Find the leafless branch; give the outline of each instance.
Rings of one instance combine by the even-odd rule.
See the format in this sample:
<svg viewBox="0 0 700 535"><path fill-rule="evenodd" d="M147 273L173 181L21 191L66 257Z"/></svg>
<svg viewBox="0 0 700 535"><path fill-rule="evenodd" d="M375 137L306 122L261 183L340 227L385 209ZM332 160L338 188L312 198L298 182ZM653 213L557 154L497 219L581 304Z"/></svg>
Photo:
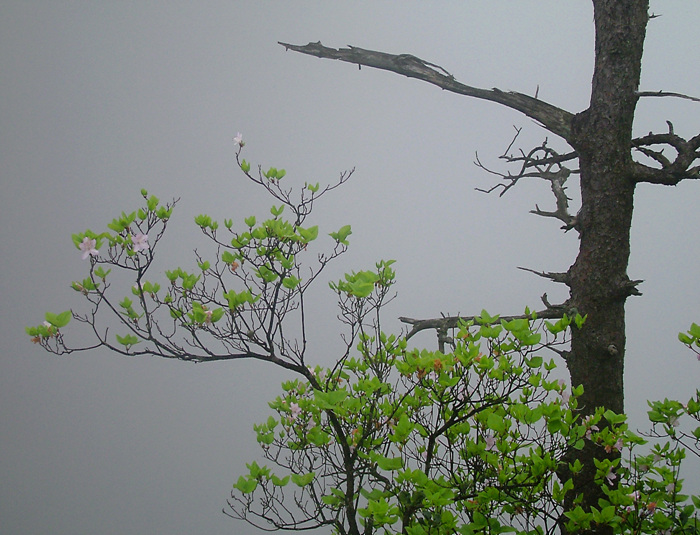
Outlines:
<svg viewBox="0 0 700 535"><path fill-rule="evenodd" d="M573 114L534 97L516 92L505 92L498 89L482 89L462 84L443 68L409 54L401 54L397 55L350 46L337 49L327 47L318 42L305 45L296 45L279 42L286 49L321 58L337 60L393 72L424 81L451 92L495 102L516 110L537 121L550 131L566 140L571 137L571 122Z"/></svg>
<svg viewBox="0 0 700 535"><path fill-rule="evenodd" d="M666 185L675 185L686 179L700 179L700 133L687 141L675 133L672 122L667 121L668 132L655 134L651 132L647 135L637 138L632 141L633 148L656 162L661 167L655 168L635 161L634 174L635 182L645 182ZM669 157L663 153L664 148L669 147L675 152L675 157ZM651 149L656 146L661 146L661 149Z"/></svg>
<svg viewBox="0 0 700 535"><path fill-rule="evenodd" d="M499 177L503 180L488 189L475 188L479 191L489 193L501 188L501 197L522 178L539 178L549 181L556 203L556 211L544 211L537 205L531 213L545 217L557 218L565 224L561 227L566 231L577 227L577 218L568 212L570 198L566 194L565 184L570 175L579 171L564 167L561 163L576 159L576 153L559 154L547 145L547 139L539 146L526 153L521 150L517 157L509 153L522 129L516 128L516 133L503 155L499 157L509 163L516 163L520 165L520 169L515 173L510 172L506 174L489 169L482 163L477 153L475 163L479 168Z"/></svg>
<svg viewBox="0 0 700 535"><path fill-rule="evenodd" d="M696 102L700 102L700 98L687 95L675 92L669 92L658 90L660 91L637 91L637 96L642 97L672 97L690 100Z"/></svg>
<svg viewBox="0 0 700 535"><path fill-rule="evenodd" d="M472 322L481 316L476 315L470 316L448 316L439 318L421 319L417 319L406 317L399 317L399 321L412 326L406 337L407 340L423 330L435 329L439 332L446 332L446 330L457 328L461 322ZM571 313L570 306L566 302L559 305L551 305L547 303L545 309L534 313L538 319L560 319L565 314ZM511 321L517 319L528 319L533 318L533 313L509 316L499 316L497 321Z"/></svg>
<svg viewBox="0 0 700 535"><path fill-rule="evenodd" d="M542 272L538 271L528 268L522 267L518 267L518 269L532 273L541 277L546 278L555 282L566 284L570 283L569 282L569 277L568 273L556 272Z"/></svg>

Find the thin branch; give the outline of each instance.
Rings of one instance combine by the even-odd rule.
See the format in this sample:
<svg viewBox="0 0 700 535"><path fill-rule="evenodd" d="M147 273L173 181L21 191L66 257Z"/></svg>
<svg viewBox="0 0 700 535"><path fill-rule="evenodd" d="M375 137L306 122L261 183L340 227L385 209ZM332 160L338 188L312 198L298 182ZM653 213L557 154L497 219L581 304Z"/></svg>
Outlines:
<svg viewBox="0 0 700 535"><path fill-rule="evenodd" d="M700 102L700 98L687 95L675 92L669 92L658 90L660 91L636 91L637 96L642 97L672 97L684 99L689 100L696 102Z"/></svg>
<svg viewBox="0 0 700 535"><path fill-rule="evenodd" d="M477 153L475 163L480 168L489 173L500 177L503 181L486 190L476 187L477 191L490 193L501 187L501 197L522 178L539 178L549 181L556 203L556 211L543 211L537 204L531 213L539 216L556 218L565 223L561 228L567 231L573 228L577 228L578 219L568 212L570 198L566 194L565 183L571 174L577 174L579 170L572 170L562 165L563 162L574 160L577 156L575 152L564 154L559 154L547 146L547 140L527 153L521 150L519 156L514 156L509 153L522 129L516 128L516 133L503 155L499 157L509 163L520 163L520 170L514 174L509 172L506 174L488 169L480 160Z"/></svg>
<svg viewBox="0 0 700 535"><path fill-rule="evenodd" d="M529 272L557 283L569 284L569 277L568 273L564 272L542 272L534 270L529 268L523 267L518 267L518 269Z"/></svg>

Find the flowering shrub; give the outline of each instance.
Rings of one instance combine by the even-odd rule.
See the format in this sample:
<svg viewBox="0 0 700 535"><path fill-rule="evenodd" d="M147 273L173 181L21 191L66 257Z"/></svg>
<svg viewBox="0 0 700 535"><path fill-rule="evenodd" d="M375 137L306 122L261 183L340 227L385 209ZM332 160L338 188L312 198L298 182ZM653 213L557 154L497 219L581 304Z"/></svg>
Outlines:
<svg viewBox="0 0 700 535"><path fill-rule="evenodd" d="M107 231L73 234L73 243L88 267L88 276L71 284L87 305L87 310L46 313L44 323L25 329L32 341L59 355L103 346L123 355L149 355L195 362L255 358L290 370L296 377L282 384L282 394L269 404L274 414L254 428L265 459L275 465L274 469L254 461L234 485L228 514L266 528L301 530L325 526L340 534L405 533L409 535L438 534L584 532L606 527L614 533L697 534L699 498L682 495L681 463L687 451L700 457L700 427L688 430L682 424L700 418L700 391L686 403L670 400L650 402L651 431L641 436L629 430L624 417L602 408L580 412L577 401L583 390L558 378L554 361L542 355L568 343L569 330L580 328L586 319L577 314L549 322L526 310L522 316L506 319L483 312L455 329L448 352L409 347L406 337L386 334L381 327L382 308L393 297L394 261L379 261L374 269L350 273L329 286L337 297L345 347L331 368L319 367L306 353L305 294L329 262L347 250L350 225L329 233L330 243L324 254L312 251L320 229L306 222L317 199L345 182L353 172L344 172L333 186L305 183L299 194L284 185L285 169L271 167L251 172L251 164L240 157L245 143L240 133L234 138L239 169L275 199L268 218L245 217L243 230L234 230L234 219L224 219L223 226L206 214L194 219L215 250L209 258L197 254L195 270L168 269L159 283L149 277L154 255L178 201L162 205L157 197L141 191L145 206L112 219ZM584 465L571 452L593 448L602 453L591 458L605 496L594 508L582 509L577 477ZM72 346L63 333L72 318L85 325L97 341L89 346ZM678 338L698 354L700 330L696 324ZM113 288L114 272L130 277L128 296Z"/></svg>

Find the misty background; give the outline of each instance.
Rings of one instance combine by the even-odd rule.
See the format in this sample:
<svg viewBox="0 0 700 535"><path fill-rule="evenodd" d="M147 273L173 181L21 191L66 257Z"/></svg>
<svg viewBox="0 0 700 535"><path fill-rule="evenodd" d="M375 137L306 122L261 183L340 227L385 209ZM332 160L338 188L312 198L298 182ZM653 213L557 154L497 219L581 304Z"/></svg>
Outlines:
<svg viewBox="0 0 700 535"><path fill-rule="evenodd" d="M235 164L233 138L239 130L247 141L242 156L254 164L286 168L288 185L335 181L343 170L357 169L350 182L321 200L312 218L323 236L345 224L352 224L351 248L324 273L309 304L310 359L323 365L332 363L340 343L334 296L326 285L347 271L372 268L378 259L396 259L398 297L385 311L385 329L399 331L398 315L424 319L444 314L519 313L527 306L538 308L544 291L553 303L566 299L565 288L515 268L564 272L576 258L577 235L560 231L558 221L529 215L536 203L548 210L555 204L546 182L525 180L502 198L473 190L493 186L495 178L474 166L475 151L486 165L506 171L497 158L511 141L515 126L524 128L518 145L528 150L549 134L524 116L494 104L458 96L394 74L287 52L276 41L300 44L320 40L329 47L351 45L393 53L409 53L444 67L464 84L533 94L572 113L587 108L593 61L593 11L589 0L308 2L61 2L0 0L0 184L0 532L11 534L255 534L261 532L221 514L234 481L259 454L252 426L269 415L267 404L288 374L259 362L219 362L196 365L148 357L130 358L99 350L56 357L31 344L23 327L40 324L45 311L80 310L84 302L68 285L86 276L88 267L70 237L89 228L100 233L114 217L142 206L141 187L165 201L181 198L157 254L159 270L196 267L193 251L213 253L192 219L203 212L218 220L266 215L273 200L246 180ZM646 429L646 399L688 399L700 382L700 364L677 340L677 333L700 319L699 183L684 182L675 188L645 185L637 187L629 277L646 280L627 305L626 405L634 428ZM700 97L698 1L652 1L655 18L649 22L640 90L671 90ZM646 98L639 103L634 133L663 132L669 119L680 136L691 137L700 131L700 104L677 99ZM687 459L687 490L698 492L698 461ZM70 342L84 340L75 321L64 331ZM415 343L436 348L434 332L415 337ZM570 184L573 213L578 209L576 181ZM566 148L550 135L550 147Z"/></svg>

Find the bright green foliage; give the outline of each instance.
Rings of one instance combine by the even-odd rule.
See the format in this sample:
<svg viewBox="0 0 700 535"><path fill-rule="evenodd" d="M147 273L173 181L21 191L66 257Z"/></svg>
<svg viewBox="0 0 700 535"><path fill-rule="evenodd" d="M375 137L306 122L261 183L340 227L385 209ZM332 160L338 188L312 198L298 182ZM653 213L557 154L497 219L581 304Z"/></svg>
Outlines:
<svg viewBox="0 0 700 535"><path fill-rule="evenodd" d="M103 346L124 355L153 355L195 362L255 358L287 369L297 377L282 384L282 394L269 404L273 414L254 428L264 456L275 468L253 462L233 486L231 508L237 518L267 521L274 528L301 530L322 527L343 534L471 535L509 533L545 535L559 530L562 522L572 534L608 524L614 533L699 535L696 512L700 499L683 495L679 468L687 452L700 457L700 391L686 403L670 400L649 402L652 429L645 438L629 431L625 417L600 408L583 420L576 405L583 388L562 382L548 351L568 342L569 329L581 329L586 318L574 312L553 322L538 320L527 308L523 316L506 320L485 311L453 330L447 353L409 346L408 339L382 331L382 307L393 298L394 260L379 261L372 270L352 272L330 286L338 300L339 318L347 329L339 356L328 368L308 366L304 294L329 262L347 250L350 225L330 233L330 252L316 253L319 228L306 222L316 199L346 181L350 173L342 174L337 184L325 187L305 183L296 201L280 184L287 172L273 167L250 174L251 165L240 157L241 139L236 158L242 172L276 199L268 217L247 216L243 230L234 229L233 218L224 219L223 229L205 213L195 217L195 223L215 247L209 258L196 254L194 273L179 267L166 271L162 285L147 278L156 245L164 233L176 202L162 206L158 198L141 190L145 205L115 217L101 235L87 230L71 237L87 261L88 276L71 284L89 312L47 313L43 324L25 329L32 341L57 354ZM565 453L588 446L604 450L608 457L596 459L597 479L605 494L598 507L561 509L566 497L581 503L575 478L584 469L579 458L571 463ZM72 317L89 326L98 343L81 349L68 346L62 331ZM700 356L700 327L694 324L679 339ZM131 298L110 289L124 274L130 277ZM122 334L105 336L111 327L99 323L106 308ZM555 473L567 464L571 479L560 481Z"/></svg>
<svg viewBox="0 0 700 535"><path fill-rule="evenodd" d="M700 360L700 327L697 323L692 323L690 329L685 333L679 333L678 337L681 342L689 347L698 356L698 360Z"/></svg>
<svg viewBox="0 0 700 535"><path fill-rule="evenodd" d="M58 329L63 327L67 325L71 318L71 311L65 311L59 314L55 314L48 312L44 315L47 322Z"/></svg>
<svg viewBox="0 0 700 535"><path fill-rule="evenodd" d="M218 322L223 317L225 312L223 308L218 308L210 310L204 305L196 301L192 303L192 311L187 314L192 325L200 325L214 323Z"/></svg>
<svg viewBox="0 0 700 535"><path fill-rule="evenodd" d="M260 514L276 525L297 525L301 519L321 518L338 533L474 534L479 533L547 533L559 531L555 520L563 514L567 529L576 534L606 524L616 533L699 533L695 509L700 501L681 494L680 464L685 455L678 444L653 445L649 454L635 453L648 442L628 429L625 416L601 408L583 421L577 414L576 398L584 392L551 377L556 365L537 354L556 343L569 325L579 328L586 319L577 315L556 325L523 318L506 321L484 312L472 322L462 324L450 354L409 348L404 338L382 334L375 313L380 310L395 276L389 262L379 262L374 271L354 272L330 286L339 296L341 317L357 328L353 356L349 353L331 369L309 368L305 380L288 381L281 386L284 394L269 404L276 414L254 428L266 459L277 463L283 472L270 474L246 494L232 494L239 504L237 515ZM569 448L582 449L587 441L611 454L608 459L594 461L607 499L589 511L578 507L564 513L562 506L566 494L578 495L574 479L584 466L577 460L570 465L572 479L559 481L556 472ZM659 436L677 440L674 428L681 413L699 418L700 394L685 404L667 401L651 403L651 421L666 424ZM294 493L283 493L271 481L296 476L314 477ZM298 518L287 508L289 499L306 504ZM256 509L257 500L265 500L264 513Z"/></svg>
<svg viewBox="0 0 700 535"><path fill-rule="evenodd" d="M410 349L403 338L382 333L376 321L369 321L381 309L395 278L391 261L381 261L373 271L354 272L330 286L339 296L341 316L358 329L354 344L355 356L346 356L330 369L309 369L305 379L283 383L284 394L270 404L276 415L254 428L268 460L285 459L286 472L277 476L313 475L292 499L309 504L304 512L309 516L322 515L340 533L353 533L352 522L360 526L358 533L474 533L487 529L494 532L524 530L537 521L553 527L547 515L557 512L564 492L571 491L573 483L559 484L555 472L568 447L582 447L588 428L577 419L575 398L563 383L549 376L555 366L534 353L543 350L542 336L531 319L504 321L485 312L474 322L462 324L452 353ZM273 487L270 476L238 496L243 516L264 495L267 503L278 503L267 512L274 523L295 523L282 513L290 496Z"/></svg>
<svg viewBox="0 0 700 535"><path fill-rule="evenodd" d="M132 346L140 342L139 338L131 334L128 334L124 336L116 335L117 342L122 345L125 346L125 350L128 352Z"/></svg>
<svg viewBox="0 0 700 535"><path fill-rule="evenodd" d="M72 315L70 310L56 314L48 312L45 315L45 322L35 327L25 327L25 331L32 339L36 343L46 344L51 339L59 336L60 334L59 329L66 326L70 322Z"/></svg>
<svg viewBox="0 0 700 535"><path fill-rule="evenodd" d="M345 280L338 281L337 283L330 283L330 288L339 294L343 293L360 299L368 297L374 290L376 286L381 287L387 287L394 283L395 273L390 267L395 261L383 261L377 264L377 271L361 271L357 273L353 272L345 275Z"/></svg>
<svg viewBox="0 0 700 535"><path fill-rule="evenodd" d="M329 235L335 240L340 243L344 245L349 245L347 239L350 234L352 234L351 227L350 225L346 225L342 227L336 232L331 232Z"/></svg>

